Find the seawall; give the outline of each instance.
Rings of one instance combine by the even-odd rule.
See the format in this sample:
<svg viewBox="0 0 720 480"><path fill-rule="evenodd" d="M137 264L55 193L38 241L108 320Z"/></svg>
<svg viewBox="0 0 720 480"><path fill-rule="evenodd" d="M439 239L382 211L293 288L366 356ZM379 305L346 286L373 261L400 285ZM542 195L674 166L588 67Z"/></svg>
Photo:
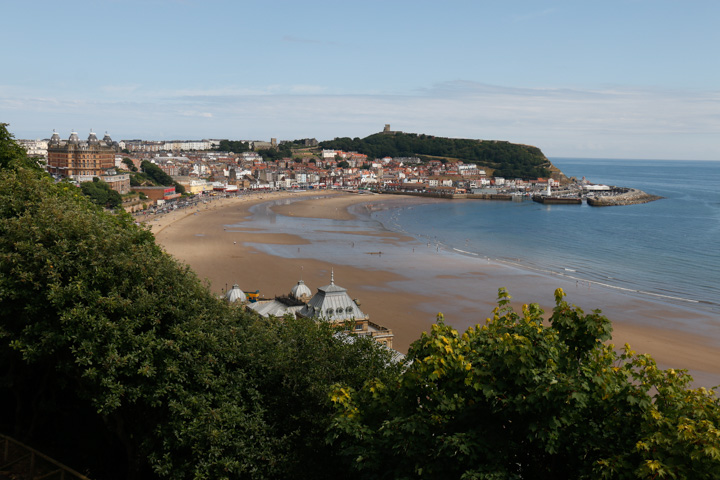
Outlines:
<svg viewBox="0 0 720 480"><path fill-rule="evenodd" d="M416 192L394 191L382 191L381 194L401 195L436 198L453 199L470 199L493 200L509 201L513 199L513 196L509 194L458 194L434 192Z"/></svg>

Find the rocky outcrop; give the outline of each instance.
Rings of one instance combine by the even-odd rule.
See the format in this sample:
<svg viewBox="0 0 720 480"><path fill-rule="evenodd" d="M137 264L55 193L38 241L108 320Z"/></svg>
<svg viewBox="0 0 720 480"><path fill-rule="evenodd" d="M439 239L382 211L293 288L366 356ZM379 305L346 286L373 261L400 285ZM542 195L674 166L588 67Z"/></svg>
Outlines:
<svg viewBox="0 0 720 480"><path fill-rule="evenodd" d="M615 189L612 194L593 197L587 197L587 203L591 206L607 206L630 205L640 204L662 199L663 197L646 193L640 190L634 189Z"/></svg>

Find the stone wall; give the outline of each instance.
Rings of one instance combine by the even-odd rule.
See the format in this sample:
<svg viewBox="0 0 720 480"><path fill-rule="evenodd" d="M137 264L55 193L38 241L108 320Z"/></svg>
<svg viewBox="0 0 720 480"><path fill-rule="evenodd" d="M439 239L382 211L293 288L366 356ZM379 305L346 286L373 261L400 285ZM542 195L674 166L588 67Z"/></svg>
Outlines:
<svg viewBox="0 0 720 480"><path fill-rule="evenodd" d="M607 206L630 205L641 204L661 199L664 197L648 194L640 190L634 189L623 189L625 192L613 195L592 197L588 197L587 200L588 205L593 206Z"/></svg>

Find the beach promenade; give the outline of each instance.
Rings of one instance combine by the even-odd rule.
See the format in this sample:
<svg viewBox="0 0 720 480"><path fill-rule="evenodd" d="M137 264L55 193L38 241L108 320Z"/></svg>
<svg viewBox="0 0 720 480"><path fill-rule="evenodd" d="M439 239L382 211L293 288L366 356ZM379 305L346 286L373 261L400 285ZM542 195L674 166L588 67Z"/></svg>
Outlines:
<svg viewBox="0 0 720 480"><path fill-rule="evenodd" d="M518 303L513 306L519 311L522 303L537 302L547 313L553 309L553 291L560 286L567 292L567 302L579 305L587 312L598 307L613 323L613 342L617 348L628 342L636 352L651 354L662 368L688 368L696 379L696 384L709 387L720 383L720 334L686 331L687 319L711 329L715 319L706 314L663 303L640 299L597 286L584 286L571 279L550 276L479 258L469 258L397 233L354 223L356 217L347 210L354 205L366 203L379 208L397 201L422 202L428 200L379 195L371 196L320 191L263 193L211 200L193 209L179 210L145 220L165 250L182 262L186 263L219 294L236 283L246 291L258 291L267 298L287 293L300 278L313 289L330 283L330 270L334 271L336 283L346 288L351 296L358 299L371 320L394 330L394 347L404 352L434 322L436 314L442 310L448 323L459 329L480 323L493 314L498 287L506 287ZM252 206L275 201L282 203L267 208L272 220L259 225L250 220ZM297 219L290 234L283 226L283 219ZM332 226L318 226L322 219L330 220ZM349 230L343 224L357 227Z"/></svg>

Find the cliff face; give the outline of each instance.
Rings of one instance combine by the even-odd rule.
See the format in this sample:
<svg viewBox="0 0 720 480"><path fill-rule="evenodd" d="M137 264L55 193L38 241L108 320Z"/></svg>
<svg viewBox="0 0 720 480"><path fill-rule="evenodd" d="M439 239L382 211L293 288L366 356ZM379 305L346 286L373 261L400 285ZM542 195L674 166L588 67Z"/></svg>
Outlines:
<svg viewBox="0 0 720 480"><path fill-rule="evenodd" d="M550 171L550 178L551 178L557 181L562 185L566 185L571 183L570 179L558 168L548 160L548 166L545 167Z"/></svg>
<svg viewBox="0 0 720 480"><path fill-rule="evenodd" d="M629 189L621 194L596 197L588 197L587 200L588 205L595 206L609 206L630 205L646 203L664 198L663 197L649 194L640 190L634 189Z"/></svg>

